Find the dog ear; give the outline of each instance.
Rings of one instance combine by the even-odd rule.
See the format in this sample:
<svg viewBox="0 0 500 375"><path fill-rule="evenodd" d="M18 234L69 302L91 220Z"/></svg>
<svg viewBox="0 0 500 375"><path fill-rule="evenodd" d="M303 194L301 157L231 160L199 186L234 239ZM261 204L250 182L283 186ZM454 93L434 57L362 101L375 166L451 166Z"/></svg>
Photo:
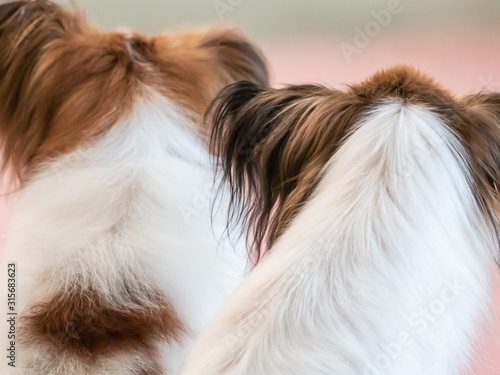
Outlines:
<svg viewBox="0 0 500 375"><path fill-rule="evenodd" d="M221 160L222 181L229 184L231 195L230 218L233 223L241 220L249 230L247 240L258 261L263 250L269 248L283 232L303 203L312 194L322 170L348 133L350 127L358 121L365 102L356 96L313 85L307 85L276 89L263 88L248 82L240 82L227 87L217 97L208 113L207 121L212 123L211 150Z"/></svg>
<svg viewBox="0 0 500 375"><path fill-rule="evenodd" d="M269 83L269 77L266 60L258 48L244 37L240 31L231 29L212 29L182 33L165 33L153 38L151 42L152 48L151 60L155 61L155 65L160 73L162 87L160 91L180 104L185 106L194 117L196 123L202 120L207 108L221 89L230 84L240 81L250 81L266 87ZM209 129L202 128L199 135L208 141Z"/></svg>
<svg viewBox="0 0 500 375"><path fill-rule="evenodd" d="M265 86L269 85L269 76L266 59L260 50L252 43L247 39L243 35L238 29L212 29L202 39L200 43L200 47L212 51L212 55L219 66L223 86L239 81L248 81Z"/></svg>
<svg viewBox="0 0 500 375"><path fill-rule="evenodd" d="M16 178L24 180L28 170L48 159L71 151L111 126L131 103L130 78L133 67L123 36L116 34L102 34L85 22L78 12L67 12L54 2L46 0L10 2L0 6L0 117L0 140L3 170L10 169Z"/></svg>
<svg viewBox="0 0 500 375"><path fill-rule="evenodd" d="M500 93L480 93L482 94L473 95L462 98L459 102L465 110L462 116L463 122L460 128L460 134L468 150L470 157L471 170L477 185L477 189L482 202L480 202L488 211L497 228L500 228L500 107Z"/></svg>
<svg viewBox="0 0 500 375"><path fill-rule="evenodd" d="M78 17L72 17L53 2L42 0L38 1L14 1L0 5L0 48L2 52L0 56L0 137L2 145L3 167L10 167L17 173L33 158L47 131L46 126L32 126L37 121L35 113L30 110L34 105L34 98L29 94L34 88L32 79L37 66L40 62L47 46L55 40L63 37L69 32L79 29Z"/></svg>

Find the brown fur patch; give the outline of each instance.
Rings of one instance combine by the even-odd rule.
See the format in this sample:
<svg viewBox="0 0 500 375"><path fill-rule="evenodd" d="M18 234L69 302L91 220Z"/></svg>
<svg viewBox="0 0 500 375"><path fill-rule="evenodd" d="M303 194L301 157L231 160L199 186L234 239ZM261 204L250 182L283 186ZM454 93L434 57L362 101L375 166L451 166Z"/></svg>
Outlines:
<svg viewBox="0 0 500 375"><path fill-rule="evenodd" d="M258 49L254 46L237 30L229 30L215 29L208 31L203 31L184 34L165 34L151 40L151 52L150 59L157 65L160 80L156 86L160 91L184 104L198 116L196 120L201 120L207 108L220 90L227 85L236 81L249 80L258 84L267 86L269 82L267 67L264 57Z"/></svg>
<svg viewBox="0 0 500 375"><path fill-rule="evenodd" d="M97 290L75 288L71 291L61 292L45 302L36 304L23 313L20 321L23 340L31 345L37 343L42 345L47 343L57 350L83 357L87 360L94 360L98 357L129 350L142 350L150 357L156 357L155 341L160 340L170 343L181 341L186 329L171 303L162 292L143 288L140 298L131 293L127 296L127 306L111 306Z"/></svg>
<svg viewBox="0 0 500 375"><path fill-rule="evenodd" d="M213 152L221 158L223 177L229 184L231 191L231 221L242 220L248 231L248 238L251 250L256 250L257 260L263 251L269 249L293 219L304 203L312 194L319 180L322 169L340 146L349 132L372 108L382 104L387 98L398 98L404 103L425 105L439 116L461 139L470 157L478 203L489 217L500 217L499 195L495 187L500 185L500 94L480 95L459 102L448 92L442 89L430 78L411 68L399 66L379 73L358 85L351 86L344 92L311 85L295 86L277 90L262 88L249 83L239 83L228 87L218 96L210 112L214 124L211 144Z"/></svg>
<svg viewBox="0 0 500 375"><path fill-rule="evenodd" d="M453 107L458 108L458 104L454 103L452 95L447 91L443 89L430 77L408 66L396 66L390 69L380 70L368 79L359 84L350 87L351 93L363 99L371 101L371 105L376 104L378 100L389 98L398 98L408 103L430 105L434 108L439 107Z"/></svg>
<svg viewBox="0 0 500 375"><path fill-rule="evenodd" d="M4 171L9 168L20 178L28 166L31 171L43 161L74 150L89 140L103 133L129 112L136 98L143 94L146 86L159 91L194 113L198 121L218 90L233 81L245 79L267 84L268 79L265 61L259 52L243 37L235 31L217 31L183 34L167 34L154 38L146 38L136 34L129 36L118 33L101 33L85 22L79 14L66 11L50 0L12 1L0 6L0 122L0 136Z"/></svg>
<svg viewBox="0 0 500 375"><path fill-rule="evenodd" d="M457 122L456 130L460 136L470 156L471 169L476 185L476 197L481 207L492 220L496 228L500 228L500 195L498 189L500 185L500 93L474 95L462 98L459 102L463 109Z"/></svg>
<svg viewBox="0 0 500 375"><path fill-rule="evenodd" d="M132 84L133 72L125 45L120 36L112 34L102 35L82 21L81 17L67 12L51 1L15 1L0 6L0 45L4 51L0 58L0 132L4 165L11 167L19 177L25 167L73 150L93 137L103 132L116 122L131 106L134 93Z"/></svg>

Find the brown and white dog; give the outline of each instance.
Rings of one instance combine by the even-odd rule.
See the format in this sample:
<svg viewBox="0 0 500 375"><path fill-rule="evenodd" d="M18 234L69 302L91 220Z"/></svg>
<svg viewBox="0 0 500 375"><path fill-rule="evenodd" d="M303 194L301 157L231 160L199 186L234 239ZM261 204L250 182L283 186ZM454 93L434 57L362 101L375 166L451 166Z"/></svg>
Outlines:
<svg viewBox="0 0 500 375"><path fill-rule="evenodd" d="M472 353L472 347L489 300L489 274L495 266L499 244L498 234L500 170L500 94L485 93L457 99L424 75L405 66L379 72L367 81L342 91L311 85L272 89L241 82L224 89L214 104L213 149L222 161L223 172L234 198L233 217L242 215L258 255L268 248L269 252L222 309L187 360L181 375L250 375L261 374L286 375L398 375L462 375Z"/></svg>
<svg viewBox="0 0 500 375"><path fill-rule="evenodd" d="M8 322L2 316L2 331L9 335L0 369L1 374L103 374L144 375L175 374L193 342L244 275L247 252L223 247L219 240L226 227L224 214L214 217L212 228L209 200L213 177L208 152L200 140L201 120L207 106L223 86L246 79L266 86L268 79L266 65L259 51L235 30L215 30L182 34L164 34L150 39L134 33L103 33L87 23L77 12L68 12L49 0L7 2L0 5L0 140L4 172L11 172L21 183L7 247L2 256L2 290L9 291Z"/></svg>

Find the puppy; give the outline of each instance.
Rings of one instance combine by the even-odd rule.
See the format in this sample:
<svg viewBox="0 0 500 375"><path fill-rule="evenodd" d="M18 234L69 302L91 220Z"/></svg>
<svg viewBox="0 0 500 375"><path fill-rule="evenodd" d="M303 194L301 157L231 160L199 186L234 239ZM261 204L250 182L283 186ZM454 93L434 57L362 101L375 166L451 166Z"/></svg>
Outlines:
<svg viewBox="0 0 500 375"><path fill-rule="evenodd" d="M215 217L212 228L209 200L213 174L210 168L208 151L201 140L201 120L207 106L222 87L239 80L250 80L265 86L268 80L266 66L260 52L236 31L220 30L182 34L164 34L150 39L134 33L103 33L87 23L77 12L70 13L49 0L8 2L0 5L0 136L4 172L16 176L21 185L6 251L2 255L2 290L10 293L2 331L10 333L5 348L9 357L2 360L1 374L113 374L146 375L175 374L192 343L239 281L246 268L246 254L219 242L227 220L222 216Z"/></svg>
<svg viewBox="0 0 500 375"><path fill-rule="evenodd" d="M388 375L461 374L466 369L489 298L489 276L497 258L500 172L500 94L481 94L457 99L420 72L403 66L379 72L365 82L342 91L309 85L274 90L240 82L223 90L213 106L213 150L221 157L223 173L234 197L233 218L242 213L258 257L268 248L269 252L222 309L187 360L181 374L282 375L322 375L343 374Z"/></svg>

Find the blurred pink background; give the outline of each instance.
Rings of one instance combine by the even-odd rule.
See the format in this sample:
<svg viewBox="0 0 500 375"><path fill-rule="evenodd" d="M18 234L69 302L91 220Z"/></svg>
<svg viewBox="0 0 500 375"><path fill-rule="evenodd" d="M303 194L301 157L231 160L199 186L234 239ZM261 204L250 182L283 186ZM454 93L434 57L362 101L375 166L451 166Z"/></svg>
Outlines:
<svg viewBox="0 0 500 375"><path fill-rule="evenodd" d="M364 79L379 69L401 63L410 64L431 75L446 88L458 95L468 94L481 90L500 91L500 0L480 0L476 1L456 0L424 1L400 0L357 2L314 0L308 2L296 0L279 0L271 2L260 0L221 1L226 7L217 9L217 1L188 0L176 1L152 0L134 1L75 0L85 10L89 19L106 29L113 29L118 26L128 26L143 32L156 33L165 28L182 25L218 24L222 21L240 27L261 45L269 60L275 85L298 83L320 83L338 88ZM483 328L474 363L468 375L500 375L500 318L496 317L500 309L500 279L495 271L493 277L493 293L496 303L493 307L494 321ZM3 246L12 200L0 197L0 252ZM348 58L343 51L348 46L353 52ZM390 13L391 5L398 12ZM360 29L366 36L360 38ZM0 186L0 195L6 190Z"/></svg>

